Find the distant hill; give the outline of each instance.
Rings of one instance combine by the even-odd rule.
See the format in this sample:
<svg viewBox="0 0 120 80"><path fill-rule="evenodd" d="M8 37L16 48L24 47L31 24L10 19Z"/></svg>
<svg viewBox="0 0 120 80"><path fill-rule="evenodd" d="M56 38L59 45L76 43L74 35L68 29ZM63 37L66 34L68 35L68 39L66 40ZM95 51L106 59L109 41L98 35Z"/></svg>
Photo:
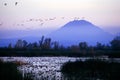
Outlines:
<svg viewBox="0 0 120 80"><path fill-rule="evenodd" d="M110 33L106 32L99 27L96 26L90 22L89 22L85 20L76 20L69 22L63 26L59 29L55 31L48 35L48 38L49 36L52 40L57 41L63 45L70 46L68 45L79 44L77 43L82 42L84 41L88 43L90 45L94 45L97 43L95 42L100 42L104 44L106 44L113 39L113 37Z"/></svg>

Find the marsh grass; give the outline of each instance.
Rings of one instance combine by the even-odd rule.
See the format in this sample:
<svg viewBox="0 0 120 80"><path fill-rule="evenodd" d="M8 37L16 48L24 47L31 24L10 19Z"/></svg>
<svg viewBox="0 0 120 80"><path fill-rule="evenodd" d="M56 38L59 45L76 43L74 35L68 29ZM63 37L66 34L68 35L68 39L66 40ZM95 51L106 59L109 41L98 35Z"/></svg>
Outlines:
<svg viewBox="0 0 120 80"><path fill-rule="evenodd" d="M68 80L73 80L73 79L77 80L81 79L79 80L98 80L96 79L105 80L119 80L120 76L119 78L120 74L120 63L110 62L100 60L96 59L98 60L94 59L90 59L92 60L87 60L83 62L84 61L69 62L65 63L62 67L61 70L65 76L66 77L71 79Z"/></svg>
<svg viewBox="0 0 120 80"><path fill-rule="evenodd" d="M17 68L19 65L12 62L3 62L1 59L0 61L0 80L32 80L30 76L29 77L25 77L23 78L21 73L20 72Z"/></svg>

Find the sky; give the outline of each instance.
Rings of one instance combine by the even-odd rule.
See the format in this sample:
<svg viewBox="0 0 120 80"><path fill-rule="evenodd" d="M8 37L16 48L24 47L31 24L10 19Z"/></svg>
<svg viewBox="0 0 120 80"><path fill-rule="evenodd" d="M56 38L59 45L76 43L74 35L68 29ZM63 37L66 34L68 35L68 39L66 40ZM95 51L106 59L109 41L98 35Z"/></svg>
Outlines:
<svg viewBox="0 0 120 80"><path fill-rule="evenodd" d="M117 29L120 25L120 8L119 3L120 5L120 0L0 0L0 30L26 30L45 29L55 29L59 28L66 23L75 19L84 19L89 21L96 25L102 27L100 28L104 28L117 27ZM14 4L17 2L17 5Z"/></svg>

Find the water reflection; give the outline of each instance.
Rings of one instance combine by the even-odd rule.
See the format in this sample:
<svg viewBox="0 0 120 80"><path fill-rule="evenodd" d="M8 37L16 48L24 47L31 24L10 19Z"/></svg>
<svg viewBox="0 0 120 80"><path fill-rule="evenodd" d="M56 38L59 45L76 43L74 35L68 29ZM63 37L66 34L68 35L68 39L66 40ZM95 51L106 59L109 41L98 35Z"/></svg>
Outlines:
<svg viewBox="0 0 120 80"><path fill-rule="evenodd" d="M67 77L63 77L65 76L60 72L61 66L65 63L69 61L73 61L71 62L78 60L79 58L63 57L11 57L13 58L4 57L3 60L6 61L21 61L28 64L26 65L22 65L19 67L18 68L22 73L23 77L27 77L29 76L33 78L35 80L68 80L68 79Z"/></svg>
<svg viewBox="0 0 120 80"><path fill-rule="evenodd" d="M72 74L71 76L71 74L67 74L61 73L60 68L61 70L61 66L65 63L69 61L73 62L77 60L80 60L85 61L86 59L90 59L90 57L75 58L67 57L9 57L11 58L7 57L0 57L0 59L2 59L4 61L20 61L27 64L23 65L22 64L19 68L18 66L18 70L20 70L24 78L25 77L29 77L29 76L31 77L35 80L100 80L100 78L90 77L90 74L86 74L86 72L84 73L80 72L82 73L76 75ZM107 58L103 58L106 60L110 62L112 61L119 62L120 62L120 59L113 59L115 60L111 59L113 60ZM86 77L87 76L89 77Z"/></svg>

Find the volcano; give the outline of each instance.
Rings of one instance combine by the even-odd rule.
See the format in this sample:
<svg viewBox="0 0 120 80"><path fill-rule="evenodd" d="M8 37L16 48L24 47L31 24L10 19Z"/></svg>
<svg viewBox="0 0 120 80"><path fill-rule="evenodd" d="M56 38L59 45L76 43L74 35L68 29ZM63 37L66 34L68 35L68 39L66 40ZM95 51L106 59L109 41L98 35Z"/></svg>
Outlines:
<svg viewBox="0 0 120 80"><path fill-rule="evenodd" d="M90 45L96 45L97 41L98 42L105 44L108 44L113 38L113 36L107 32L106 32L100 28L101 27L96 26L90 22L85 20L73 20L75 21L71 21L66 24L59 29L49 34L48 37L50 37L53 41L57 41L61 44L67 46L79 44L81 42L87 42L89 46Z"/></svg>

